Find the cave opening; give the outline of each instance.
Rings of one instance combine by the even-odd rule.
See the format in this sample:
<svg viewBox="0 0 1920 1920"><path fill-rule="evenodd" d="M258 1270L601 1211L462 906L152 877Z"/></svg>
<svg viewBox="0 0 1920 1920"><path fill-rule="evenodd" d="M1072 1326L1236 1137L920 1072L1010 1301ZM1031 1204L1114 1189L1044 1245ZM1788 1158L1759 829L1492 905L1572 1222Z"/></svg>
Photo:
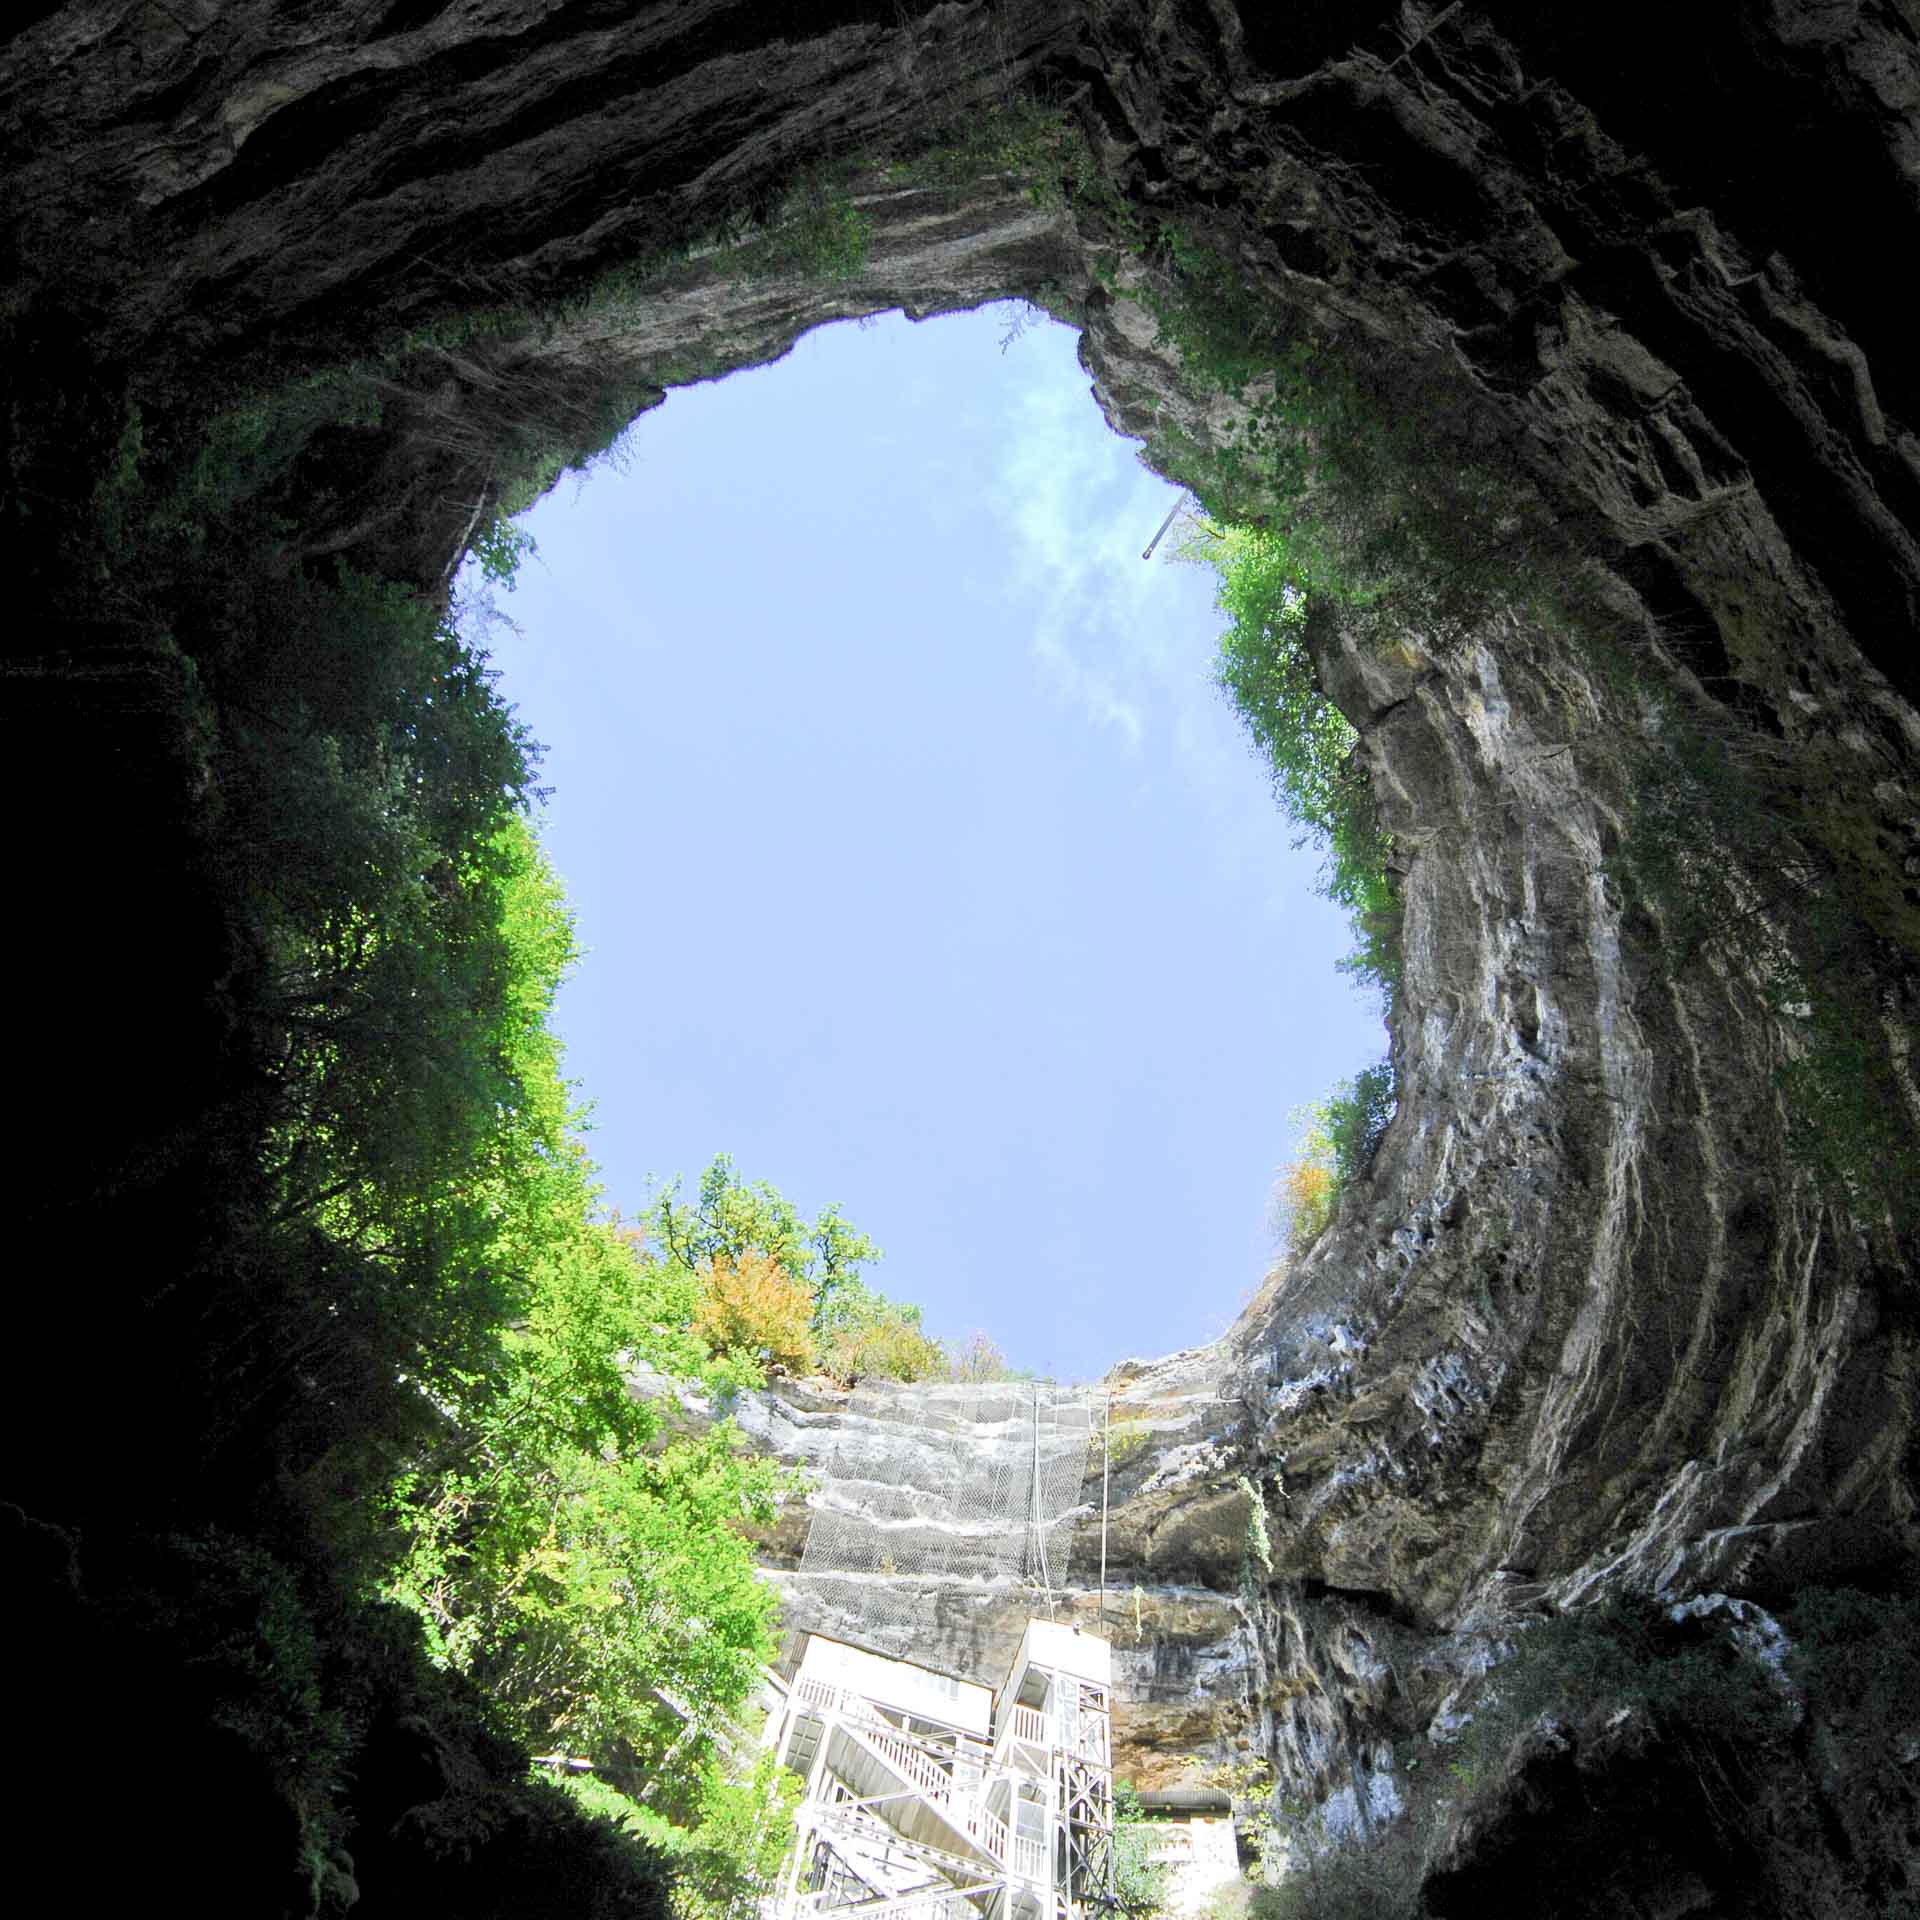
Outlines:
<svg viewBox="0 0 1920 1920"><path fill-rule="evenodd" d="M528 1761L606 1768L615 1793L680 1738L646 1707L654 1683L738 1702L758 1629L738 1530L759 1466L700 1454L632 1396L629 1355L686 1358L670 1317L690 1273L636 1259L565 1173L499 842L521 830L512 742L473 697L462 738L440 702L448 561L604 371L631 399L749 362L827 314L1019 287L1086 324L1115 419L1136 420L1173 471L1254 526L1277 488L1229 488L1213 404L1254 352L1353 430L1272 473L1346 485L1352 538L1317 571L1356 590L1314 630L1310 665L1350 722L1394 853L1405 1109L1328 1233L1249 1313L1216 1387L1192 1355L1148 1371L1198 1410L1204 1445L1152 1419L1114 1435L1136 1667L1165 1747L1270 1759L1308 1873L1265 1898L1464 1912L1522 1886L1555 1914L1699 1907L1870 1913L1911 1889L1919 816L1914 808L1915 375L1883 263L1911 227L1914 35L1898 7L1754 6L1688 45L1617 18L1438 1L1354 18L1325 6L34 7L9 44L8 530L30 967L7 1535L33 1728L151 1729L169 1763L111 1799L34 1767L24 1826L99 1906L182 1858L209 1910L664 1912L670 1890L650 1851L569 1803ZM987 1165L980 1126L935 1147L925 1116L960 1107L930 1039L976 1070L1020 1055L958 1011L1007 1003L934 964L952 943L886 948L847 874L892 871L958 893L898 804L906 772L944 764L839 704L800 726L842 761L871 734L903 765L837 839L792 817L823 781L747 723L747 692L798 704L720 643L719 614L798 508L841 504L820 464L766 499L751 446L709 507L731 538L687 602L675 657L733 660L736 683L671 701L640 645L583 696L597 718L677 716L712 773L616 809L602 862L641 930L632 961L587 922L630 1027L688 1025L659 951L723 979L746 956L786 1035L831 1025L799 962L912 988L888 1084L912 1088L856 1125L770 1092L766 1040L707 1062L753 1117L795 1125L808 1148L891 1133L958 1173L945 1251L1050 1284L1066 1263L1012 1222L1040 1154ZM1050 714L1131 768L1123 724L1033 653L1031 615L984 617L959 533L888 600L863 697L915 649L903 608L974 615L940 660L1025 673L986 716L943 715L988 776L1067 763L1011 744ZM1231 1007L1221 939L1140 906L1118 828L1153 792L1062 836L1064 870L1096 846L1124 870L1095 960L1136 967L1140 1028ZM1146 1233L1147 1215L1230 1220L1258 1231L1237 1175L1226 1202L1182 1203L1159 1166L1081 1205L1155 1288L1154 1348L1212 1258ZM1636 1593L1682 1602L1701 1643L1640 1660L1634 1634L1560 1640L1566 1704L1512 1745L1513 1647ZM880 1284L923 1298L912 1242L838 1168L810 1192L777 1146L718 1131L641 1155L636 1171L693 1172L715 1146L800 1200L841 1200L891 1255ZM1763 1599L1805 1652L1794 1722L1751 1713L1733 1621ZM1090 969L1012 938L1021 992L1079 1019ZM790 569L750 626L828 680ZM990 1089L1021 1145L1073 1135L1053 1089ZM1075 1137L1100 1160L1169 1082L1142 1072ZM893 469L859 513L874 577L905 553ZM686 537L630 509L612 540L655 568ZM1153 361L1157 310L1200 352L1194 394ZM619 1083L565 1030L610 1153ZM1238 999L1235 1056L1282 995L1269 979ZM786 771L741 830L741 764ZM1650 1710L1692 1689L1730 1739ZM1286 1146L1269 1074L1257 1184ZM1090 1020L1089 1052L1134 1058L1140 1034ZM1118 574L1161 516L1118 511ZM552 831L579 787L556 728Z"/></svg>
<svg viewBox="0 0 1920 1920"><path fill-rule="evenodd" d="M1184 495L1139 463L1090 398L1075 331L1017 303L910 321L897 313L815 329L778 362L684 389L638 420L591 476L562 482L518 522L534 545L508 596L487 594L471 561L461 589L519 715L548 749L542 841L566 885L587 956L563 991L555 1019L595 1117L588 1145L620 1207L724 1154L810 1212L837 1203L888 1253L874 1280L956 1347L982 1329L1016 1362L1056 1377L1095 1377L1119 1358L1217 1338L1273 1259L1270 1190L1303 1108L1385 1051L1377 1002L1336 970L1354 940L1343 913L1315 891L1322 855L1296 838L1212 673L1218 577L1205 563L1165 565L1190 516L1146 565L1141 549Z"/></svg>

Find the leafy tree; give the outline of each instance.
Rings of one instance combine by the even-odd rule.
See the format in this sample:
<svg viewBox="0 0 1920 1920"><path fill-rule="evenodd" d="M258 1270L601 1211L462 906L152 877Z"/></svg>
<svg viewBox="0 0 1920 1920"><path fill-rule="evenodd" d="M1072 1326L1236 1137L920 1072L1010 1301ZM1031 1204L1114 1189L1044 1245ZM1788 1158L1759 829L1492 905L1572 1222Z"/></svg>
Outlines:
<svg viewBox="0 0 1920 1920"><path fill-rule="evenodd" d="M1278 1214L1288 1250L1296 1258L1304 1254L1329 1222L1337 1192L1333 1170L1319 1157L1307 1157L1320 1151L1315 1145L1308 1145L1301 1156L1286 1164L1281 1171L1277 1193Z"/></svg>
<svg viewBox="0 0 1920 1920"><path fill-rule="evenodd" d="M1126 1783L1116 1785L1113 1837L1112 1907L1128 1920L1150 1920L1164 1910L1169 1890L1169 1867L1151 1858L1161 1837L1143 1812L1138 1794Z"/></svg>
<svg viewBox="0 0 1920 1920"><path fill-rule="evenodd" d="M648 1331L635 1314L631 1254L598 1223L582 1222L574 1246L550 1246L528 1323L512 1337L500 1368L449 1408L444 1446L427 1467L399 1482L392 1512L408 1548L388 1590L424 1618L436 1658L475 1677L506 1707L529 1742L563 1741L590 1754L655 1752L667 1731L657 1695L664 1688L697 1715L722 1715L740 1704L772 1651L777 1599L757 1578L739 1521L768 1521L784 1480L771 1463L742 1453L729 1423L660 1444L659 1414L627 1396L617 1356L644 1346Z"/></svg>
<svg viewBox="0 0 1920 1920"><path fill-rule="evenodd" d="M667 1860L673 1881L672 1906L675 1920L751 1920L774 1887L793 1837L792 1814L800 1793L799 1780L764 1754L750 1770L730 1769L710 1758L695 1771L689 1816L678 1824L593 1777L568 1780L567 1789L586 1807L616 1821Z"/></svg>
<svg viewBox="0 0 1920 1920"><path fill-rule="evenodd" d="M1326 1097L1297 1112L1293 1118L1301 1130L1294 1158L1280 1169L1274 1196L1274 1224L1292 1257L1302 1256L1329 1223L1340 1193L1365 1170L1393 1112L1395 1095L1391 1064L1383 1062L1334 1087Z"/></svg>
<svg viewBox="0 0 1920 1920"><path fill-rule="evenodd" d="M919 1309L880 1301L880 1310L860 1321L845 1321L833 1330L822 1351L822 1369L842 1385L852 1385L865 1375L911 1382L949 1378L949 1363L944 1349L921 1330Z"/></svg>
<svg viewBox="0 0 1920 1920"><path fill-rule="evenodd" d="M878 1250L830 1205L810 1224L767 1182L743 1182L727 1155L718 1156L702 1176L695 1203L682 1205L677 1181L660 1194L650 1211L651 1237L672 1261L691 1274L738 1262L750 1252L766 1256L813 1293L813 1331L823 1332L839 1322L841 1297L856 1303L866 1291L860 1284L861 1264L881 1258Z"/></svg>
<svg viewBox="0 0 1920 1920"><path fill-rule="evenodd" d="M758 1582L738 1521L768 1519L783 1481L771 1463L742 1456L730 1425L663 1441L659 1414L626 1392L625 1355L672 1367L686 1358L692 1305L684 1290L650 1270L616 1222L597 1217L598 1188L579 1142L546 1012L573 942L556 886L524 824L506 830L516 863L499 903L503 964L493 1048L513 1095L497 1106L485 1150L467 1157L454 1196L427 1187L412 1204L427 1226L458 1216L457 1237L418 1236L445 1267L487 1275L514 1313L488 1350L458 1371L433 1364L412 1381L434 1433L393 1492L388 1513L404 1548L388 1590L422 1617L436 1658L481 1680L531 1742L563 1739L589 1752L651 1751L663 1733L657 1690L669 1690L696 1714L725 1712L742 1699L771 1650L775 1597ZM333 1204L354 1210L340 1224L377 1253L414 1224L388 1192L355 1190Z"/></svg>
<svg viewBox="0 0 1920 1920"><path fill-rule="evenodd" d="M911 1380L943 1377L946 1354L922 1329L920 1308L895 1302L866 1284L860 1269L880 1257L877 1249L831 1206L810 1223L768 1183L744 1181L724 1154L705 1171L694 1204L681 1203L678 1182L659 1195L649 1212L649 1245L658 1249L656 1282L665 1294L677 1290L687 1303L687 1325L711 1356L735 1367L734 1384L758 1384L758 1368L769 1363L797 1368L816 1363L845 1384L869 1374ZM691 1371L713 1372L711 1366L697 1361Z"/></svg>
<svg viewBox="0 0 1920 1920"><path fill-rule="evenodd" d="M1247 726L1256 751L1270 768L1281 807L1298 830L1296 845L1315 840L1325 851L1320 890L1348 913L1360 944L1343 966L1390 997L1398 971L1399 898L1387 865L1391 842L1380 826L1354 728L1320 689L1306 641L1314 604L1296 560L1277 535L1252 528L1228 528L1201 550L1220 572L1219 606L1230 622L1219 643L1214 677Z"/></svg>
<svg viewBox="0 0 1920 1920"><path fill-rule="evenodd" d="M813 1290L768 1254L746 1250L735 1259L717 1259L703 1271L701 1297L692 1321L693 1331L717 1353L743 1353L764 1364L805 1372L816 1360L813 1333Z"/></svg>
<svg viewBox="0 0 1920 1920"><path fill-rule="evenodd" d="M948 1356L948 1375L953 1381L986 1383L1028 1377L1012 1367L995 1341L983 1330L975 1330L965 1345Z"/></svg>
<svg viewBox="0 0 1920 1920"><path fill-rule="evenodd" d="M1382 1061L1335 1087L1322 1105L1323 1124L1339 1186L1345 1186L1364 1173L1394 1112L1397 1098L1391 1062Z"/></svg>

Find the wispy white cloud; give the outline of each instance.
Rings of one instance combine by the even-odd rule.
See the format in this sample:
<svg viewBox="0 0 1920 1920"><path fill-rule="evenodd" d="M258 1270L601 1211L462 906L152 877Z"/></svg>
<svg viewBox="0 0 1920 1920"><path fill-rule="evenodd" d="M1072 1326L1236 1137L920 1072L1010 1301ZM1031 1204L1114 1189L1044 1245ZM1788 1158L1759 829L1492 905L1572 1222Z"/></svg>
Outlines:
<svg viewBox="0 0 1920 1920"><path fill-rule="evenodd" d="M1138 464L1130 445L1107 432L1090 397L1036 370L1013 384L994 490L1010 546L1014 590L1030 627L1029 644L1047 685L1100 726L1112 728L1137 750L1152 737L1180 758L1217 759L1218 721L1207 671L1215 631L1208 576L1140 556L1176 496L1173 489Z"/></svg>
<svg viewBox="0 0 1920 1920"><path fill-rule="evenodd" d="M1259 888L1263 912L1279 924L1301 909L1296 886L1311 884L1312 856L1289 853L1290 832L1278 815L1240 723L1213 683L1212 668L1221 623L1211 569L1141 555L1177 496L1174 489L1138 462L1133 445L1108 431L1084 385L1063 380L1034 356L1035 366L1011 382L992 488L1011 562L1010 597L1043 687L1119 741L1147 779L1167 773L1196 796L1209 826L1205 857L1240 876L1290 874L1292 884ZM1022 340L1009 351L1014 368L1031 342Z"/></svg>

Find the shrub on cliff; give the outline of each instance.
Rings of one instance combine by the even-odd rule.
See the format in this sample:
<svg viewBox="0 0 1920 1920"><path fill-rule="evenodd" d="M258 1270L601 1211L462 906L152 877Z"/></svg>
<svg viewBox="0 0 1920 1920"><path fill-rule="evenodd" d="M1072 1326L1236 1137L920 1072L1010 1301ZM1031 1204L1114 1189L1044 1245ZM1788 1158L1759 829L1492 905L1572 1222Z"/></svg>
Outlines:
<svg viewBox="0 0 1920 1920"><path fill-rule="evenodd" d="M766 1253L748 1250L733 1258L719 1258L709 1263L700 1274L700 1298L690 1326L715 1354L739 1354L763 1365L804 1373L815 1363L815 1349L812 1326L814 1306L813 1290Z"/></svg>
<svg viewBox="0 0 1920 1920"><path fill-rule="evenodd" d="M1418 1837L1401 1824L1366 1839L1347 1842L1296 1842L1284 1876L1275 1883L1253 1887L1250 1903L1251 1920L1422 1920L1419 1892L1423 1861Z"/></svg>
<svg viewBox="0 0 1920 1920"><path fill-rule="evenodd" d="M1320 689L1307 642L1310 599L1298 561L1277 536L1257 529L1230 528L1199 550L1220 573L1219 606L1229 623L1219 643L1214 677L1246 725L1256 752L1269 768L1280 805L1297 829L1296 844L1315 843L1324 853L1320 890L1348 913L1359 944L1344 966L1390 998L1398 975L1399 896L1387 864L1392 844L1380 825L1353 727Z"/></svg>
<svg viewBox="0 0 1920 1920"><path fill-rule="evenodd" d="M1337 1179L1343 1187L1364 1174L1394 1112L1397 1098L1391 1061L1382 1061L1337 1085L1322 1104L1321 1111Z"/></svg>
<svg viewBox="0 0 1920 1920"><path fill-rule="evenodd" d="M1272 1203L1272 1224L1290 1256L1301 1257L1329 1223L1340 1194L1366 1170L1394 1109L1395 1097L1391 1064L1383 1061L1333 1088L1324 1099L1296 1112L1293 1118L1300 1131L1294 1157L1279 1170Z"/></svg>
<svg viewBox="0 0 1920 1920"><path fill-rule="evenodd" d="M1337 1192L1333 1170L1319 1159L1302 1155L1281 1168L1275 1195L1275 1222L1289 1254L1297 1258L1305 1253L1330 1221Z"/></svg>
<svg viewBox="0 0 1920 1920"><path fill-rule="evenodd" d="M1490 1776L1516 1734L1546 1713L1571 1722L1626 1708L1646 1714L1660 1737L1689 1756L1696 1769L1730 1805L1740 1802L1744 1776L1764 1748L1788 1738L1791 1714L1782 1690L1765 1665L1718 1622L1681 1616L1645 1597L1627 1596L1596 1609L1539 1623L1520 1636L1513 1655L1492 1673L1449 1767L1458 1785L1471 1789Z"/></svg>
<svg viewBox="0 0 1920 1920"><path fill-rule="evenodd" d="M941 1380L950 1376L947 1356L940 1344L922 1331L919 1310L877 1299L876 1310L865 1319L843 1323L822 1343L821 1369L843 1386L852 1386L863 1378L874 1377L909 1382Z"/></svg>
<svg viewBox="0 0 1920 1920"><path fill-rule="evenodd" d="M697 1299L700 1275L754 1256L769 1263L810 1296L809 1328L815 1336L826 1334L873 1297L861 1279L862 1266L881 1257L870 1240L843 1219L837 1207L829 1206L810 1223L768 1182L742 1180L727 1155L719 1155L703 1173L693 1202L682 1202L677 1178L656 1196L647 1214L645 1236L653 1260L692 1284Z"/></svg>
<svg viewBox="0 0 1920 1920"><path fill-rule="evenodd" d="M844 1385L869 1376L912 1381L946 1377L947 1356L920 1326L920 1309L891 1300L865 1283L861 1268L880 1256L870 1241L829 1206L810 1224L769 1183L744 1181L724 1154L707 1169L691 1204L680 1201L677 1181L657 1197L649 1214L647 1265L659 1284L679 1300L681 1320L697 1346L679 1370L716 1376L708 1361L719 1363L729 1385L758 1384L768 1365L798 1372L817 1366Z"/></svg>
<svg viewBox="0 0 1920 1920"><path fill-rule="evenodd" d="M844 181L816 173L797 182L761 229L730 258L730 264L752 281L788 274L821 279L853 278L865 263L872 241L872 221L855 203Z"/></svg>
<svg viewBox="0 0 1920 1920"><path fill-rule="evenodd" d="M1126 1920L1152 1920L1164 1911L1171 1888L1170 1866L1154 1858L1157 1844L1164 1836L1142 1810L1140 1799L1129 1783L1116 1784L1112 1848L1112 1906Z"/></svg>
<svg viewBox="0 0 1920 1920"><path fill-rule="evenodd" d="M1174 440L1156 448L1158 464L1193 488L1217 524L1260 527L1301 595L1326 607L1340 607L1370 638L1413 638L1432 653L1455 647L1497 610L1541 608L1568 567L1570 543L1521 476L1516 452L1482 399L1443 362L1373 356L1359 339L1335 341L1307 328L1274 296L1253 287L1234 264L1190 232L1170 228L1147 253L1154 290L1147 296L1163 342L1174 346L1196 393L1238 401L1244 422L1230 442L1207 450Z"/></svg>
<svg viewBox="0 0 1920 1920"><path fill-rule="evenodd" d="M1895 1887L1910 1872L1911 1840L1920 1799L1913 1776L1920 1749L1920 1597L1842 1589L1806 1589L1794 1597L1784 1622L1795 1644L1787 1660L1788 1673L1805 1690L1811 1749L1829 1803L1849 1839L1852 1872L1867 1886Z"/></svg>
<svg viewBox="0 0 1920 1920"><path fill-rule="evenodd" d="M1639 688L1650 708L1650 740L1634 761L1631 823L1608 862L1609 878L1659 916L1662 963L1678 976L1706 957L1757 976L1785 1044L1774 1078L1782 1097L1787 1151L1838 1199L1864 1214L1912 1223L1920 1172L1903 1084L1902 1043L1889 1043L1899 1024L1899 1002L1882 988L1910 902L1895 906L1860 887L1860 848L1822 843L1824 823L1809 796L1822 782L1777 742L1725 707L1687 706L1672 690ZM1636 685L1632 662L1596 645L1594 658L1626 687Z"/></svg>

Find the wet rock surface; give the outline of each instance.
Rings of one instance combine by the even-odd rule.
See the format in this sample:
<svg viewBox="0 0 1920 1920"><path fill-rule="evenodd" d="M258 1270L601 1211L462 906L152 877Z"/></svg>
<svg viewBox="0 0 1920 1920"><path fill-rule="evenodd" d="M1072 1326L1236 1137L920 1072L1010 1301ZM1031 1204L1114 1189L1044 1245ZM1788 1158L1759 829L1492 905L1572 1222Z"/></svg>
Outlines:
<svg viewBox="0 0 1920 1920"><path fill-rule="evenodd" d="M1910 1230L1809 1171L1779 1081L1798 1044L1765 972L1766 937L1795 933L1777 895L1757 908L1752 952L1688 953L1670 917L1620 888L1616 862L1670 697L1735 716L1794 793L1792 834L1874 934L1859 963L1909 1139L1920 1121L1909 1057L1920 946L1920 374L1889 274L1920 237L1920 24L1908 4L1740 4L1698 36L1644 4L1586 17L1502 3L1292 9L1132 3L621 7L466 0L443 6L92 4L29 9L0 48L14 429L30 452L77 365L155 394L337 362L477 306L561 299L609 269L765 209L804 169L871 153L849 191L873 230L867 259L845 279L677 258L619 312L448 349L390 386L379 423L343 427L288 484L300 542L437 587L487 498L500 437L615 391L636 412L684 381L768 358L823 319L1024 295L1078 321L1097 400L1125 432L1218 440L1232 413L1189 389L1140 299L1154 284L1096 206L1039 207L1006 175L929 187L881 171L887 154L1032 87L1065 106L1138 219L1186 221L1294 320L1416 392L1441 391L1591 556L1590 590L1634 640L1641 672L1624 683L1575 637L1511 614L1382 649L1326 624L1313 637L1323 682L1356 724L1403 872L1406 970L1393 1030L1400 1110L1373 1165L1309 1256L1265 1287L1221 1349L1117 1373L1116 1417L1148 1421L1154 1440L1114 1480L1106 1622L1117 1643L1127 1764L1152 1786L1203 1760L1264 1759L1284 1792L1370 1834L1406 1799L1405 1743L1444 1725L1520 1619L1633 1591L1783 1596L1812 1581L1912 1579L1916 1298ZM1598 1837L1634 1826L1650 1764L1631 1728L1542 1736L1504 1772L1429 1890L1435 1911L1465 1911L1586 1805ZM1811 1886L1833 1911L1892 1911L1913 1853L1910 1795L1853 1838L1815 1798L1781 1827L1783 1852L1895 1863ZM1025 1595L954 1589L937 1596L939 1662L989 1673L1009 1650ZM1653 1852L1613 1890L1621 1912L1729 1911L1734 1868ZM76 714L108 684L98 634L33 636ZM783 1394L764 1408L765 1444L798 1460L832 1404ZM1249 1570L1245 1478L1266 1515L1272 1563ZM768 1546L807 1625L786 1533Z"/></svg>

